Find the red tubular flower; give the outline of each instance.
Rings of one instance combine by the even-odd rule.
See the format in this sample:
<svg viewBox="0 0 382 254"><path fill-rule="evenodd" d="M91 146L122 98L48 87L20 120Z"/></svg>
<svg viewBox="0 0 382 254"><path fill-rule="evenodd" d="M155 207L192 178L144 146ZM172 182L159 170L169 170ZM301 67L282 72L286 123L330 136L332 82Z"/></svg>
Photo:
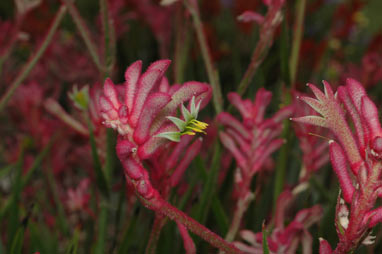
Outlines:
<svg viewBox="0 0 382 254"><path fill-rule="evenodd" d="M238 94L232 92L227 96L230 101L239 111L243 120L241 122L228 113L224 112L220 113L217 118L219 122L226 127L225 131L221 131L219 135L223 144L232 154L235 158L240 169L241 180L239 184L240 188L240 193L244 194L248 191L249 185L254 174L260 170L268 159L270 155L282 145L284 141L278 137L282 129L282 121L291 115L292 111L292 106L288 106L283 108L275 114L272 118L264 119L265 110L270 101L272 94L264 89L260 89L257 93L254 103L248 100L242 100Z"/></svg>
<svg viewBox="0 0 382 254"><path fill-rule="evenodd" d="M380 196L382 163L382 130L378 116L378 111L375 105L367 95L360 83L352 79L348 79L345 86L339 87L335 96L329 84L324 81L325 94L313 85L309 85L317 99L306 97L300 97L305 102L322 116L306 116L292 119L295 121L329 128L339 142L330 141L330 157L334 171L338 177L343 197L346 203L339 199L337 206L336 226L340 241L333 253L345 253L357 247L362 243L369 245L372 241L371 237L367 237L370 228L382 221L379 208L373 210L376 200ZM356 134L353 134L345 117L346 112L351 116ZM327 246L322 246L322 253L329 253ZM350 203L350 209L346 205ZM351 170L347 170L349 165Z"/></svg>
<svg viewBox="0 0 382 254"><path fill-rule="evenodd" d="M326 136L327 134L323 129L317 126L309 125L296 124L292 127L294 127L295 133L299 141L300 148L303 153L303 158L302 171L300 175L300 183L304 182L309 179L312 173L316 172L318 170L329 161L329 157L327 152L328 148L328 143L323 139L316 136ZM316 115L318 114L306 104L298 100L293 102L295 107L295 116ZM303 96L302 94L298 94L294 93L297 95L296 98Z"/></svg>
<svg viewBox="0 0 382 254"><path fill-rule="evenodd" d="M272 93L262 88L257 93L254 102L248 100L242 100L238 94L234 93L228 94L228 99L239 111L242 117L242 123L228 113L222 112L217 116L217 120L225 127L225 131L219 133L220 139L225 148L232 154L236 161L238 167L235 177L235 185L237 193L237 202L233 221L226 237L227 240L232 241L239 228L242 217L255 195L250 191L250 186L253 176L263 168L266 163L271 160L270 155L280 147L284 143L283 139L277 137L281 134L282 128L282 121L292 114L293 106L288 106L281 109L272 117L268 119L264 118L265 111L267 106L270 102Z"/></svg>
<svg viewBox="0 0 382 254"><path fill-rule="evenodd" d="M141 74L141 61L134 62L127 70L125 74L126 82L121 86L116 86L109 78L104 83L104 93L100 97L100 104L101 114L105 125L117 130L119 135L116 149L117 155L123 166L127 182L134 190L145 206L157 212L160 216L164 215L177 222L182 224L195 233L213 245L229 253L235 253L237 249L197 222L172 206L165 200L169 181L172 186L179 183L180 178L189 163L197 153L200 147L200 141L195 141L190 147L179 164L172 160L172 166L177 165L170 179L157 179L154 185L150 179L149 173L143 165L142 160L148 160L148 164L159 165L160 173L169 173L168 169L162 167L157 159L161 157L162 150L165 154L169 144L169 140L163 137L165 133L173 133L177 132L180 122L184 123L186 128L189 121L195 123L196 119L183 120L173 117L177 109L187 101L191 101L189 110L194 114L191 114L183 105L182 113L185 118L196 117L197 109L206 105L211 97L211 88L206 84L192 81L179 86L170 87L163 76L170 63L170 60L159 60L148 67L147 71ZM159 186L161 190L154 186L164 180ZM185 244L192 249L188 239ZM177 153L178 149L174 147L173 153ZM182 236L186 237L183 231Z"/></svg>
<svg viewBox="0 0 382 254"><path fill-rule="evenodd" d="M277 203L278 209L276 209L276 216L283 219L276 223L270 235L267 237L270 253L296 253L299 242L302 245L303 253L309 253L312 248L312 238L307 229L313 224L320 220L322 213L322 208L317 205L307 209L304 209L298 212L292 222L285 226L284 218L287 209L286 208L285 203L289 203L293 197L289 191L285 191L280 196ZM262 253L263 248L262 243L263 239L262 232L257 233L247 230L242 230L240 233L241 238L250 244L249 245L241 242L233 242L238 248L246 253L252 254Z"/></svg>

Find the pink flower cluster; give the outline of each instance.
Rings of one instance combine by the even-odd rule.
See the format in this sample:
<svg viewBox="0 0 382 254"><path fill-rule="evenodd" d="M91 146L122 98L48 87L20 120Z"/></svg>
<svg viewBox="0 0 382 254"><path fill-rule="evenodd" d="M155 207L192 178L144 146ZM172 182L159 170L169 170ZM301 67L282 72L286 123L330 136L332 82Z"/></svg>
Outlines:
<svg viewBox="0 0 382 254"><path fill-rule="evenodd" d="M296 253L301 243L303 252L304 253L311 253L313 240L312 237L307 229L312 225L320 221L322 214L322 208L318 205L305 209L300 210L292 221L285 227L285 217L289 204L293 199L293 194L287 190L280 194L275 212L275 218L274 227L269 235L267 235L267 240L269 247L270 253ZM234 244L242 251L249 254L258 254L263 253L263 235L266 231L255 233L249 230L243 230L239 233L242 239L249 243L249 245L241 242L235 242Z"/></svg>
<svg viewBox="0 0 382 254"><path fill-rule="evenodd" d="M222 143L232 154L235 158L239 169L236 175L236 185L239 189L240 196L244 196L249 189L251 181L254 175L260 170L271 160L270 155L280 147L284 143L284 139L278 138L282 130L282 121L290 116L293 111L293 106L288 106L281 109L271 118L265 120L265 111L272 97L272 93L262 88L257 92L254 102L252 102L248 99L243 100L237 93L228 93L228 100L238 109L242 117L242 122L239 121L230 114L225 112L220 113L217 118L220 123L225 126L225 130L219 133Z"/></svg>
<svg viewBox="0 0 382 254"><path fill-rule="evenodd" d="M145 73L141 74L142 61L137 61L127 68L125 75L126 80L124 84L120 86L115 86L110 79L106 80L104 86L104 93L100 98L101 113L106 126L116 129L119 135L117 146L117 154L123 165L128 182L133 186L139 196L154 202L159 196L157 190L153 188L147 171L142 164L142 160L148 159L158 155L162 151L166 148L167 139L156 137L157 134L172 131L177 131L176 126L170 121L166 117L174 115L178 107L183 103L190 100L193 96L197 102L202 101L202 106L207 103L211 95L211 88L206 84L193 81L180 85L176 84L171 87L163 76L170 63L170 60L161 60L151 64L148 68ZM181 169L176 170L173 182L178 182L179 174L184 172L185 167L181 165ZM174 152L177 153L175 148Z"/></svg>
<svg viewBox="0 0 382 254"><path fill-rule="evenodd" d="M335 253L345 253L363 243L367 244L371 241L364 241L368 235L370 229L382 220L382 207L374 209L377 198L381 196L382 190L381 178L382 166L382 130L379 120L377 107L367 95L361 84L355 80L348 79L345 86L340 86L335 95L328 82L324 81L324 93L313 85L308 84L317 99L303 96L299 97L322 116L312 115L292 119L299 122L328 128L337 139L329 141L330 157L331 163L340 183L342 200L337 201L336 224L339 240ZM322 241L324 253L330 253L327 242ZM355 130L354 134L348 122L347 114L352 121Z"/></svg>

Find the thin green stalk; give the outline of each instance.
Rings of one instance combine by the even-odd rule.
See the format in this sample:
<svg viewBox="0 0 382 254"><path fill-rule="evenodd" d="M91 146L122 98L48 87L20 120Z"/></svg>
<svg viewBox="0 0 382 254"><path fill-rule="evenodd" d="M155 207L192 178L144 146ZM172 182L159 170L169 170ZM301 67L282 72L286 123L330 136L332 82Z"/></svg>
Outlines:
<svg viewBox="0 0 382 254"><path fill-rule="evenodd" d="M119 193L117 208L115 213L114 226L114 232L112 238L113 239L111 245L109 253L115 253L115 249L117 245L118 236L120 235L120 231L122 226L121 224L122 214L124 209L123 208L124 201L126 200L126 196L125 194L126 188L124 179L122 179L122 185L121 189Z"/></svg>
<svg viewBox="0 0 382 254"><path fill-rule="evenodd" d="M297 68L303 28L304 16L305 10L306 0L299 0L297 3L297 17L296 21L295 26L292 45L292 51L289 63L291 83L293 89L297 72ZM284 184L285 173L287 164L287 160L290 152L289 145L290 142L286 142L281 148L278 157L276 171L274 191L273 202L275 208L275 206L279 195L282 191ZM290 120L285 120L283 126L283 138L288 141L292 140L291 139L290 131ZM289 105L291 102L291 93L287 93L283 99L284 105Z"/></svg>
<svg viewBox="0 0 382 254"><path fill-rule="evenodd" d="M98 155L97 148L94 135L92 124L88 116L84 114L84 116L86 119L88 125L89 135L90 142L94 168L96 176L96 180L97 186L102 194L105 198L109 198L110 194L109 191L108 180L106 176L105 175L104 170L102 170L102 165Z"/></svg>
<svg viewBox="0 0 382 254"><path fill-rule="evenodd" d="M108 232L107 227L108 223L108 215L109 211L108 202L101 202L100 207L100 212L98 218L98 230L97 241L95 247L95 253L97 254L101 254L105 253L106 235L107 237Z"/></svg>
<svg viewBox="0 0 382 254"><path fill-rule="evenodd" d="M79 30L80 34L84 41L88 49L92 59L95 64L101 73L103 73L105 68L101 63L97 48L96 47L91 38L90 32L82 18L78 10L70 0L63 0L63 2L66 6L67 7L69 12L72 17L74 22Z"/></svg>
<svg viewBox="0 0 382 254"><path fill-rule="evenodd" d="M34 55L31 56L26 64L7 90L5 94L1 97L0 102L0 112L3 110L10 98L11 98L15 91L27 77L36 64L42 56L50 43L52 41L53 37L63 18L66 13L67 8L62 5L59 9L42 43Z"/></svg>
<svg viewBox="0 0 382 254"><path fill-rule="evenodd" d="M299 56L299 54L304 27L304 17L306 4L306 0L298 0L296 4L296 8L297 16L294 26L294 32L293 41L290 59L290 76L292 87L295 87L296 76L297 72Z"/></svg>
<svg viewBox="0 0 382 254"><path fill-rule="evenodd" d="M70 232L69 225L66 218L64 209L61 199L60 201L59 193L57 184L52 172L52 168L47 168L44 175L46 178L47 183L51 190L54 202L57 208L57 218L58 226L60 229L64 234L64 235L69 236Z"/></svg>
<svg viewBox="0 0 382 254"><path fill-rule="evenodd" d="M41 164L43 159L47 156L53 142L55 138L55 136L53 136L49 142L37 156L32 165L28 171L25 175L21 177L21 185L19 186L20 190L21 191L26 185L29 181L35 171ZM6 214L11 207L13 200L17 198L16 196L18 192L19 191L13 191L12 194L11 198L6 201L5 204L0 212L0 222L5 212ZM19 162L15 164L11 164L5 168L0 171L0 180L3 175L3 172L5 176L11 169L12 171L15 167L17 170L20 165L19 166Z"/></svg>
<svg viewBox="0 0 382 254"><path fill-rule="evenodd" d="M73 233L72 239L70 241L66 250L66 254L77 254L78 252L80 234L81 232L79 228L76 228Z"/></svg>
<svg viewBox="0 0 382 254"><path fill-rule="evenodd" d="M267 238L269 233L270 232L267 232L266 228L264 223L263 222L262 229L262 240L263 254L269 254L270 252Z"/></svg>
<svg viewBox="0 0 382 254"><path fill-rule="evenodd" d="M201 21L197 4L197 1L192 1L192 4L189 0L185 0L185 4L192 16L193 20L194 27L196 32L198 41L204 61L207 72L208 77L212 87L213 99L214 107L216 112L219 113L223 110L223 98L217 70L215 68L213 62L207 42L203 29L202 23Z"/></svg>
<svg viewBox="0 0 382 254"><path fill-rule="evenodd" d="M0 221L2 221L4 215L8 214L6 221L7 221L9 242L14 242L18 234L17 232L20 222L19 224L20 205L19 205L22 188L22 179L23 163L24 163L26 144L22 144L21 151L17 163L15 170L15 178L12 184L12 193L8 203L7 202L5 207L4 207L0 217Z"/></svg>
<svg viewBox="0 0 382 254"><path fill-rule="evenodd" d="M278 197L282 191L284 186L285 177L288 158L288 154L290 151L289 142L286 142L281 148L278 155L277 160L275 175L275 181L273 197L273 204L275 208L277 206L276 205ZM283 125L283 131L282 136L285 140L289 140L291 139L290 130L289 132L290 126L290 120L284 120ZM290 103L290 99L285 99L288 101L287 105ZM290 97L290 94L285 96Z"/></svg>
<svg viewBox="0 0 382 254"><path fill-rule="evenodd" d="M109 10L108 5L106 0L99 0L100 6L101 16L104 38L104 71L100 70L103 74L104 78L109 77L112 71L114 65L115 47L114 31L112 27L112 22L109 15ZM101 204L101 210L99 218L97 243L96 244L96 254L100 254L105 252L105 247L107 239L107 228L110 211L110 201L109 196L103 196ZM109 191L113 168L114 168L115 146L114 142L115 138L111 129L108 129L106 133L106 158L103 171L101 170L103 174L106 184L106 189L109 194Z"/></svg>
<svg viewBox="0 0 382 254"><path fill-rule="evenodd" d="M127 218L129 218L128 222L125 224L128 226L126 226L121 238L120 244L119 244L117 253L120 254L128 253L129 248L133 242L133 236L136 228L136 224L139 223L142 212L141 213L142 210L139 211L139 214L135 215L134 216L134 212L137 209L139 202L135 202L135 204L131 207L126 210L129 211Z"/></svg>
<svg viewBox="0 0 382 254"><path fill-rule="evenodd" d="M112 26L112 21L110 18L108 4L106 0L99 0L101 12L102 22L102 23L104 38L104 48L105 46L104 55L105 53L104 58L105 63L104 64L106 68L105 75L106 77L109 76L112 70L114 64L115 58L115 45L114 30Z"/></svg>
<svg viewBox="0 0 382 254"><path fill-rule="evenodd" d="M211 201L215 195L216 186L218 173L220 168L221 150L220 144L217 141L214 146L214 154L211 167L204 185L204 188L200 198L200 201L197 213L195 218L202 223L206 221L210 207ZM200 162L199 164L202 169L203 167L205 172L206 170L204 164L200 156L196 156L196 160Z"/></svg>
<svg viewBox="0 0 382 254"><path fill-rule="evenodd" d="M27 185L33 174L36 170L41 164L44 159L48 154L56 138L56 135L54 135L50 140L49 142L37 156L32 165L28 171L25 175L22 180L22 188Z"/></svg>
<svg viewBox="0 0 382 254"><path fill-rule="evenodd" d="M175 83L180 84L184 82L184 72L187 62L187 57L190 44L190 37L189 28L187 20L183 22L184 18L183 17L183 6L179 5L177 8L176 17L175 16L176 22L176 32L175 47L174 60L175 64L174 69L174 77Z"/></svg>
<svg viewBox="0 0 382 254"><path fill-rule="evenodd" d="M22 220L20 224L16 234L12 241L10 250L10 254L21 254L22 252L22 248L24 244L24 235L26 228L27 230L28 223L32 213L32 210L33 206L29 208L26 215L25 216Z"/></svg>
<svg viewBox="0 0 382 254"><path fill-rule="evenodd" d="M2 49L3 55L0 55L0 76L1 78L2 68L2 67L4 63L8 58L11 54L18 38L20 32L20 28L24 19L24 15L17 15L17 16L14 28L10 36L11 37L7 45L2 45L6 47Z"/></svg>

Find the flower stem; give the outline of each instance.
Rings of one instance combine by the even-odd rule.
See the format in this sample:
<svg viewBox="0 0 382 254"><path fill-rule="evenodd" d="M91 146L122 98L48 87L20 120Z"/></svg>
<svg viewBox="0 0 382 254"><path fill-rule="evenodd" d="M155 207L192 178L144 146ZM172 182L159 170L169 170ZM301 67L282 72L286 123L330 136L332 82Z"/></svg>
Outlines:
<svg viewBox="0 0 382 254"><path fill-rule="evenodd" d="M48 98L44 103L45 109L50 113L57 117L60 120L69 127L80 134L87 137L89 136L89 132L83 124L78 121L65 111L57 101L51 98Z"/></svg>
<svg viewBox="0 0 382 254"><path fill-rule="evenodd" d="M190 44L190 37L188 19L183 23L183 11L184 13L183 5L178 5L177 7L175 19L176 23L175 47L174 58L175 62L174 71L174 78L175 82L180 84L184 82L184 72L187 62L187 56Z"/></svg>
<svg viewBox="0 0 382 254"><path fill-rule="evenodd" d="M237 206L235 210L233 219L231 225L227 234L226 235L225 240L229 242L231 242L234 240L240 226L240 224L244 214L252 200L254 199L254 194L250 192L248 192L244 197L240 198L237 202Z"/></svg>
<svg viewBox="0 0 382 254"><path fill-rule="evenodd" d="M72 17L74 22L79 30L80 34L84 41L88 49L92 59L95 64L99 70L99 71L103 73L105 68L101 63L99 55L97 51L97 49L91 38L89 30L81 17L78 10L70 0L63 0L63 2L66 6L67 7L69 12Z"/></svg>
<svg viewBox="0 0 382 254"><path fill-rule="evenodd" d="M199 236L213 246L227 253L242 253L230 243L226 241L222 238L195 220L188 216L184 213L171 205L166 201L162 199L162 204L157 211L175 221L176 222L180 223L186 227L192 232Z"/></svg>
<svg viewBox="0 0 382 254"><path fill-rule="evenodd" d="M212 87L213 99L214 107L216 112L219 113L223 110L223 100L222 93L219 81L218 73L214 66L213 62L204 32L197 4L197 1L193 0L186 0L185 3L186 7L192 15L194 27L196 32L198 41L207 71L207 74Z"/></svg>
<svg viewBox="0 0 382 254"><path fill-rule="evenodd" d="M51 25L49 30L44 39L42 43L34 55L32 55L17 77L12 83L4 95L0 98L0 112L3 110L7 103L14 93L15 91L27 77L33 68L42 56L50 43L54 35L66 12L66 7L62 5L58 11Z"/></svg>
<svg viewBox="0 0 382 254"><path fill-rule="evenodd" d="M108 77L110 74L114 65L115 57L115 45L114 30L112 26L112 21L109 16L109 10L108 5L106 0L100 0L102 23L104 38L105 47L104 54L104 64L106 69L105 72L105 77Z"/></svg>
<svg viewBox="0 0 382 254"><path fill-rule="evenodd" d="M305 8L306 4L306 0L299 0L297 3L297 18L295 23L293 39L292 48L292 52L289 60L290 76L290 81L293 90L296 77L299 54L301 43L303 27ZM276 170L275 183L273 202L275 206L277 201L279 195L282 191L284 184L285 174L288 155L290 151L288 142L291 138L290 130L290 122L287 120L285 120L283 126L283 138L288 141L281 147L278 157ZM283 99L283 104L288 106L291 102L291 96L288 92Z"/></svg>
<svg viewBox="0 0 382 254"><path fill-rule="evenodd" d="M290 65L290 76L292 87L295 87L295 84L297 71L299 55L304 26L303 21L304 23L304 16L305 12L306 0L299 0L296 5L298 5L296 7L297 17L294 26L294 31L292 47L289 65Z"/></svg>
<svg viewBox="0 0 382 254"><path fill-rule="evenodd" d="M253 78L259 66L260 66L268 52L269 48L272 46L274 33L276 29L282 20L280 7L270 7L266 16L264 22L261 26L260 31L260 38L253 52L250 63L243 77L238 86L237 93L241 96L244 94Z"/></svg>
<svg viewBox="0 0 382 254"><path fill-rule="evenodd" d="M333 253L337 254L346 253L352 253L362 242L364 236L368 233L368 229L367 224L365 225L363 221L366 213L372 209L375 205L376 197L374 193L376 184L381 174L382 162L378 162L374 164L369 172L368 178L364 186L362 186L358 189L358 193L354 193L355 199L352 203L350 213L349 224L344 234Z"/></svg>
<svg viewBox="0 0 382 254"><path fill-rule="evenodd" d="M150 235L150 236L146 249L145 253L148 254L155 254L157 245L160 235L161 231L163 227L166 223L168 218L160 214L157 214L154 221Z"/></svg>

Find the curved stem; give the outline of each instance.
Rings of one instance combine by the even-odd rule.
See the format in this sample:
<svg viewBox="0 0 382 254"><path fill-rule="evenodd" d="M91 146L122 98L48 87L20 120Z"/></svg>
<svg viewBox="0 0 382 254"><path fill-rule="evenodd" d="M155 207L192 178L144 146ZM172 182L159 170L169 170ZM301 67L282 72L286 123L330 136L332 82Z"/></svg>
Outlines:
<svg viewBox="0 0 382 254"><path fill-rule="evenodd" d="M58 11L51 25L49 30L44 39L42 43L34 55L32 55L17 77L10 86L4 95L0 98L0 113L3 109L16 90L27 77L33 68L42 56L52 40L54 35L66 12L66 7L62 5Z"/></svg>
<svg viewBox="0 0 382 254"><path fill-rule="evenodd" d="M157 211L175 221L176 222L180 223L186 227L191 231L215 247L218 248L226 253L243 253L230 243L226 241L222 238L204 226L181 211L171 205L165 200L161 200L162 204ZM146 200L145 200L147 202L151 202Z"/></svg>

